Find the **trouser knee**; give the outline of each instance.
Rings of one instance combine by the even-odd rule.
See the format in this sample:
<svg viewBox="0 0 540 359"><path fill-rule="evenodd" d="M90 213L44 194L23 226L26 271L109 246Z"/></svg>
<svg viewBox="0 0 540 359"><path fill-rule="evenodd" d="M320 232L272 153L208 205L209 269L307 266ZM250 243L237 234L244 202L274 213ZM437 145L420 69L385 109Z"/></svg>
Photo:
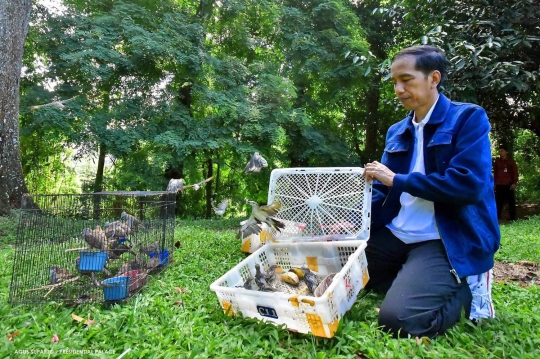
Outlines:
<svg viewBox="0 0 540 359"><path fill-rule="evenodd" d="M399 319L404 318L405 314L400 308L392 307L394 308L386 308L382 306L379 313L378 322L379 326L381 326L383 330L390 333L396 337L405 337L409 334L411 329L413 325L412 321L405 319Z"/></svg>

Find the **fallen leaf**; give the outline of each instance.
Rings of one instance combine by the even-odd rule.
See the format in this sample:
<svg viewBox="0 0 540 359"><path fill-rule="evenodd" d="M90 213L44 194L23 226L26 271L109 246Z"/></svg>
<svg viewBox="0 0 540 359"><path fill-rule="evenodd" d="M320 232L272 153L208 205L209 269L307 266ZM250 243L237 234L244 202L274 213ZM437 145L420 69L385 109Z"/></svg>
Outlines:
<svg viewBox="0 0 540 359"><path fill-rule="evenodd" d="M80 323L81 322L85 319L81 317L76 315L73 312L72 315L71 315L74 320Z"/></svg>
<svg viewBox="0 0 540 359"><path fill-rule="evenodd" d="M177 301L175 301L174 304L180 306L184 305L183 304L183 301L179 300Z"/></svg>
<svg viewBox="0 0 540 359"><path fill-rule="evenodd" d="M7 337L9 341L13 341L13 338L19 335L21 331L17 330L12 333L8 333L7 336Z"/></svg>
<svg viewBox="0 0 540 359"><path fill-rule="evenodd" d="M186 288L175 287L175 290L179 292L180 294L184 294L187 290Z"/></svg>
<svg viewBox="0 0 540 359"><path fill-rule="evenodd" d="M53 336L51 340L52 343L59 342L59 338L56 333L54 334L53 335Z"/></svg>
<svg viewBox="0 0 540 359"><path fill-rule="evenodd" d="M181 246L181 242L180 241L176 241L178 242L174 242L176 243L174 244L176 248L179 248Z"/></svg>
<svg viewBox="0 0 540 359"><path fill-rule="evenodd" d="M90 318L90 312L88 315L88 320L86 320L84 324L88 326L93 325L91 324L95 324L95 320L91 319Z"/></svg>
<svg viewBox="0 0 540 359"><path fill-rule="evenodd" d="M88 315L88 319L86 320L83 318L79 316L72 313L72 318L76 321L80 323L84 320L84 324L88 326L95 324L95 320L90 319L90 312Z"/></svg>
<svg viewBox="0 0 540 359"><path fill-rule="evenodd" d="M422 342L425 346L429 347L430 345L429 339L426 337L422 337Z"/></svg>

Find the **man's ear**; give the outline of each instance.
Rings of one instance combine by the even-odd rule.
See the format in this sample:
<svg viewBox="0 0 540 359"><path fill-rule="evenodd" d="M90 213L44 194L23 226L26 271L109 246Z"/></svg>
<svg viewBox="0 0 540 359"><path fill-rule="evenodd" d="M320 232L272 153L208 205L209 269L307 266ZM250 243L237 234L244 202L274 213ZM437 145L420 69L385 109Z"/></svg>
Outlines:
<svg viewBox="0 0 540 359"><path fill-rule="evenodd" d="M441 74L438 70L434 70L430 75L432 82L435 88L440 83L441 79Z"/></svg>

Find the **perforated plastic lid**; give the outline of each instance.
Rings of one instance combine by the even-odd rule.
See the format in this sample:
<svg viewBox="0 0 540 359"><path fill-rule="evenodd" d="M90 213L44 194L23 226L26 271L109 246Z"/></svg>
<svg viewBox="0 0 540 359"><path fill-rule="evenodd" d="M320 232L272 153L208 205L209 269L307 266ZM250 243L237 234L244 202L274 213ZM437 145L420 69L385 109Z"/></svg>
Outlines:
<svg viewBox="0 0 540 359"><path fill-rule="evenodd" d="M364 169L360 167L342 167L330 168L299 168L277 169L272 171L270 181L268 199L269 204L279 200L282 209L273 217L283 221L286 227L279 233L271 228L270 232L276 241L293 241L365 240L369 239L371 200L371 183L366 181L362 174Z"/></svg>

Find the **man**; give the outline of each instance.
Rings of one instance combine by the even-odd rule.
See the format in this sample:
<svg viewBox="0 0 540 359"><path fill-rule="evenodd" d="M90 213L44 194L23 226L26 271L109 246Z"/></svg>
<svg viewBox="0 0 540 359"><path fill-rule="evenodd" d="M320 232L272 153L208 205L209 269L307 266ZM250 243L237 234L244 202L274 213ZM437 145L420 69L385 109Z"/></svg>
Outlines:
<svg viewBox="0 0 540 359"><path fill-rule="evenodd" d="M498 219L500 219L503 206L507 201L509 208L509 218L512 222L516 219L515 196L515 190L518 180L518 171L516 163L512 158L508 157L508 153L507 149L504 145L500 145L498 150L499 154L499 158L496 159L493 166L495 183L495 193Z"/></svg>
<svg viewBox="0 0 540 359"><path fill-rule="evenodd" d="M408 117L392 126L388 131L382 161L365 164L364 177L373 181L372 218L371 234L366 251L370 280L366 288L386 292L379 314L379 324L397 336L434 336L442 333L459 321L463 311L472 318L493 316L490 294L491 284L490 270L494 264L494 254L500 245L500 233L496 215L489 138L490 127L486 113L481 107L471 104L452 102L438 91L446 75L446 59L439 49L429 46L414 46L396 53L391 66L391 77L396 95L405 108L411 111ZM476 293L471 294L469 283Z"/></svg>

